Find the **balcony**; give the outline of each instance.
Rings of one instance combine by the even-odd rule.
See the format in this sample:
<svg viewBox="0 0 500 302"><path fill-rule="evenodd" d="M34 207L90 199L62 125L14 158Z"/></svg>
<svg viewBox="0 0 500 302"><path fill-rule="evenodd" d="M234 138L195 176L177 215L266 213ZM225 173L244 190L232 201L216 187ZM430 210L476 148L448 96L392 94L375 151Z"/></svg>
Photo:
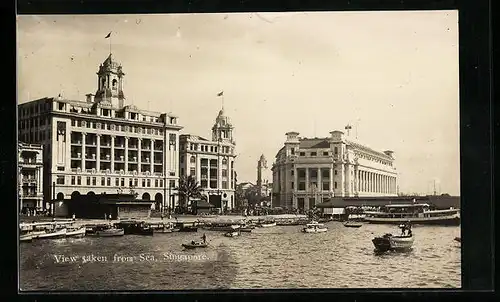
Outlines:
<svg viewBox="0 0 500 302"><path fill-rule="evenodd" d="M100 160L105 161L109 161L111 160L111 156L110 154L106 154L102 156L101 155Z"/></svg>
<svg viewBox="0 0 500 302"><path fill-rule="evenodd" d="M92 154L90 155L86 155L85 158L87 160L96 160L96 154Z"/></svg>

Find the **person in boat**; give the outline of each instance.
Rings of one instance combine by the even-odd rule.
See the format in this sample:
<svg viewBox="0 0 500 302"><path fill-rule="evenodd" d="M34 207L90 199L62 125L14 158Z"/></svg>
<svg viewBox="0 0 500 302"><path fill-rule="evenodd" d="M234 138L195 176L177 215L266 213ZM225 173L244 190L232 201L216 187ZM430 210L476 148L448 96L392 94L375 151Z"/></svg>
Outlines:
<svg viewBox="0 0 500 302"><path fill-rule="evenodd" d="M195 245L195 241L193 239L191 242L192 245Z"/></svg>

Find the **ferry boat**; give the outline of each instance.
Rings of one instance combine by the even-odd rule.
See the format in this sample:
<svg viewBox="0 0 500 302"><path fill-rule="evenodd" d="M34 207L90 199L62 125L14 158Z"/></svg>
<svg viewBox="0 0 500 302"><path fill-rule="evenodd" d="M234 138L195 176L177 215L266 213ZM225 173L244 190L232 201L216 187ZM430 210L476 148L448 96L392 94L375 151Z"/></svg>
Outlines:
<svg viewBox="0 0 500 302"><path fill-rule="evenodd" d="M327 227L320 223L314 221L305 225L307 226L304 228L303 228L302 232L307 233L318 233L327 232Z"/></svg>
<svg viewBox="0 0 500 302"><path fill-rule="evenodd" d="M34 239L54 239L59 238L66 237L67 230L66 228L58 229L56 228L52 230L46 230L46 232L41 234L34 235L33 238Z"/></svg>
<svg viewBox="0 0 500 302"><path fill-rule="evenodd" d="M67 228L66 237L81 237L85 236L86 232L86 227L84 226L80 226L76 227L76 226L74 227L69 227Z"/></svg>
<svg viewBox="0 0 500 302"><path fill-rule="evenodd" d="M371 211L365 212L365 221L374 224L400 224L409 222L412 224L437 225L460 225L460 210L452 208L445 210L430 210L430 206L425 203L418 204L412 203L414 204L402 204L386 205L379 211Z"/></svg>
<svg viewBox="0 0 500 302"><path fill-rule="evenodd" d="M209 230L212 231L221 231L228 232L238 228L240 228L240 224L231 222L213 222L204 226L203 229Z"/></svg>

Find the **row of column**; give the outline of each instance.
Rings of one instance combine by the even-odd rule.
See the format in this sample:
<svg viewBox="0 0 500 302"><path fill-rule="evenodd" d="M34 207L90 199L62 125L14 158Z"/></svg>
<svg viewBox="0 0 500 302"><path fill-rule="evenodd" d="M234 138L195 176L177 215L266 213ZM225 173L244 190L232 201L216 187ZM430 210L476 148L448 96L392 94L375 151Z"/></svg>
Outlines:
<svg viewBox="0 0 500 302"><path fill-rule="evenodd" d="M372 172L362 170L357 172L357 183L358 191L363 192L383 193L390 194L395 194L397 190L396 189L397 186L396 177L387 175L380 174Z"/></svg>
<svg viewBox="0 0 500 302"><path fill-rule="evenodd" d="M101 146L100 142L101 134L97 134L96 143L96 170L100 170L100 156ZM154 171L154 146L155 140L151 139L150 142L150 147L149 154L150 152L149 170L152 175ZM86 151L86 133L82 133L82 147L81 165L83 171L85 169ZM110 171L114 172L115 156L115 140L116 136L111 136L111 155L110 153L111 167ZM140 165L145 164L141 162L142 149L142 139L138 137L137 164L138 166L137 171L140 173L141 169ZM129 137L125 137L124 152L124 171L128 173L128 165L129 161L128 156L128 141ZM162 163L163 161L163 153L162 155ZM165 150L162 151L165 152Z"/></svg>
<svg viewBox="0 0 500 302"><path fill-rule="evenodd" d="M372 172L354 169L356 170L347 169L347 174L344 165L340 165L340 174L339 178L340 184L341 194L348 193L367 192L387 194L395 194L397 190L397 186L396 177ZM310 169L317 169L317 175L316 182L318 191L322 191L322 180L323 182L321 171L326 168L301 168L305 170L305 191L310 192ZM334 187L334 170L332 166L329 170L329 191L336 190ZM294 183L297 187L293 189L298 191L298 176L297 169L294 169ZM355 174L351 178L351 172Z"/></svg>

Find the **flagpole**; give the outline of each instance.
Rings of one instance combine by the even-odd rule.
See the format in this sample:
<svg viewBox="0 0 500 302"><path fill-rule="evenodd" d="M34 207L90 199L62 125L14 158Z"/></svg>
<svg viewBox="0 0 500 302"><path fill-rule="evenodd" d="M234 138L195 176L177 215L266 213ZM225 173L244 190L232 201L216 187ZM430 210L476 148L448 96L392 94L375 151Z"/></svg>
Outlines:
<svg viewBox="0 0 500 302"><path fill-rule="evenodd" d="M112 54L111 47L112 41L111 40L112 38L110 34L109 40L110 38L110 43L109 47L110 51L110 56Z"/></svg>

